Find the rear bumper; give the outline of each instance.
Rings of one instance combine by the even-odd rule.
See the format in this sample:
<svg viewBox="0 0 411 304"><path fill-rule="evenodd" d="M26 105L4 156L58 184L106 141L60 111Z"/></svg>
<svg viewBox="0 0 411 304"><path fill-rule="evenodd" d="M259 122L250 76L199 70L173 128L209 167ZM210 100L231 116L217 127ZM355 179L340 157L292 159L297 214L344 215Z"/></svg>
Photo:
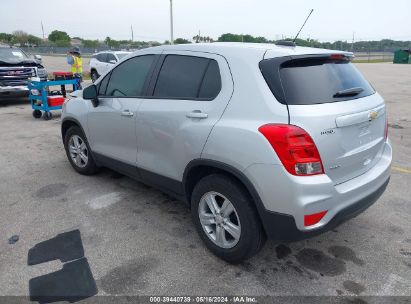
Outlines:
<svg viewBox="0 0 411 304"><path fill-rule="evenodd" d="M0 98L17 97L27 97L29 94L29 90L27 86L0 86Z"/></svg>
<svg viewBox="0 0 411 304"><path fill-rule="evenodd" d="M355 216L366 209L374 203L384 191L388 183L391 173L392 151L391 144L387 141L380 159L368 172L336 186L326 174L305 177L289 175L281 165L270 165L258 164L250 166L245 173L257 191L263 206L258 210L265 229L269 237L276 240L291 241L309 237L331 229L346 220ZM304 215L316 213L327 210L326 215L316 224L308 227L304 226Z"/></svg>
<svg viewBox="0 0 411 304"><path fill-rule="evenodd" d="M262 214L262 219L268 236L274 240L286 242L296 241L315 236L335 228L346 221L358 215L375 203L385 190L389 182L389 177L380 188L366 197L345 208L340 211L326 224L316 229L306 231L302 231L297 228L296 223L293 216L267 211Z"/></svg>

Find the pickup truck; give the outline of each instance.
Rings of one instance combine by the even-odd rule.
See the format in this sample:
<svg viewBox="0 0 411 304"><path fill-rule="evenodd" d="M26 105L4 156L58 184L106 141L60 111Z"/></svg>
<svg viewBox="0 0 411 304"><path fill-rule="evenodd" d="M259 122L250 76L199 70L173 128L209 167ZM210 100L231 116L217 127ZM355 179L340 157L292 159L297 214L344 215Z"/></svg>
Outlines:
<svg viewBox="0 0 411 304"><path fill-rule="evenodd" d="M41 57L37 55L32 59L21 49L13 47L0 47L0 99L3 98L28 97L29 91L27 85L30 78L35 77L40 78L41 82L47 80L47 71L41 63Z"/></svg>

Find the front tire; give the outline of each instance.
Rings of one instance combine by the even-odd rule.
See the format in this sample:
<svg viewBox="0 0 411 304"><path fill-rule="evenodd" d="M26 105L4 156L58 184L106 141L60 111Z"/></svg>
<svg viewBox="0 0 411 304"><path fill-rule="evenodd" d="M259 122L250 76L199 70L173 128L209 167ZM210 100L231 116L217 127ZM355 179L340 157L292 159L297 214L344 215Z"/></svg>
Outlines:
<svg viewBox="0 0 411 304"><path fill-rule="evenodd" d="M239 263L249 258L254 255L261 249L265 242L266 238L256 211L250 197L241 184L234 179L221 174L212 174L201 179L195 187L192 194L191 205L192 217L198 232L209 250L222 259L233 264Z"/></svg>
<svg viewBox="0 0 411 304"><path fill-rule="evenodd" d="M85 175L91 175L95 174L99 170L94 160L89 146L86 138L81 129L77 126L73 126L68 129L65 135L64 140L64 144L67 156L73 168L79 173Z"/></svg>

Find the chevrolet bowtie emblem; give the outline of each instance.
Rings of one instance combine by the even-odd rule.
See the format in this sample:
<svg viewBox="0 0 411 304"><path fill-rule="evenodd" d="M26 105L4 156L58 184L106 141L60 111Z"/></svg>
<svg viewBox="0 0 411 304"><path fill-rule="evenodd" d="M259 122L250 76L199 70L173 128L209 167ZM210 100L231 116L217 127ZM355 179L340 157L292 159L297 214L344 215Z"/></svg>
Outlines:
<svg viewBox="0 0 411 304"><path fill-rule="evenodd" d="M371 111L368 116L370 121L373 120L374 120L378 117L378 113L375 111Z"/></svg>

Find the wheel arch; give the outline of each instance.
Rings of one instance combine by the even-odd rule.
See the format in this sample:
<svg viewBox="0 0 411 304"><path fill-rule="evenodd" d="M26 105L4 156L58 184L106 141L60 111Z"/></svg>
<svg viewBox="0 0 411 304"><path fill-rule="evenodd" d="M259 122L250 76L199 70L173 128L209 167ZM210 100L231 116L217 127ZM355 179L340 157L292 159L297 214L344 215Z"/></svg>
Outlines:
<svg viewBox="0 0 411 304"><path fill-rule="evenodd" d="M85 136L86 136L86 134L79 121L74 118L64 118L62 122L61 127L62 140L64 141L65 136L68 130L73 126L79 127Z"/></svg>
<svg viewBox="0 0 411 304"><path fill-rule="evenodd" d="M186 168L183 177L183 188L185 196L190 207L191 207L191 194L197 182L202 178L208 175L218 173L230 176L242 185L244 186L246 191L252 200L264 228L264 213L266 211L259 195L251 181L239 170L229 165L218 161L205 159L198 159L190 162Z"/></svg>
<svg viewBox="0 0 411 304"><path fill-rule="evenodd" d="M244 173L234 167L218 161L207 159L197 159L190 162L185 169L183 177L183 187L184 195L191 209L191 195L196 184L201 178L214 173L218 173L226 175L232 178L245 187L246 192L250 197L256 210L265 233L267 234L267 229L269 226L266 217L267 211L264 206L258 193L254 186Z"/></svg>

